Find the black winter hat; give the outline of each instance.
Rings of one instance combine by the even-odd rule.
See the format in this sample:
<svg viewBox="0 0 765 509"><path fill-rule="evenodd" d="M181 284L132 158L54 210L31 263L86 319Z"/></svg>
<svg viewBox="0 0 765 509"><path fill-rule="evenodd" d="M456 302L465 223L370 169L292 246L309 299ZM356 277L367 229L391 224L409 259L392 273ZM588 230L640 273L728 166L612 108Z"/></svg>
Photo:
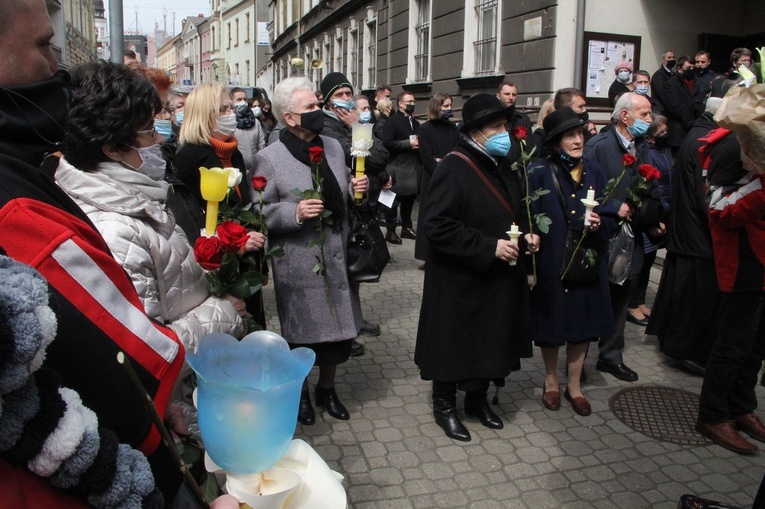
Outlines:
<svg viewBox="0 0 765 509"><path fill-rule="evenodd" d="M353 92L353 87L345 75L339 72L331 72L323 78L320 87L324 101L328 101L331 95L339 88L345 86L350 87Z"/></svg>
<svg viewBox="0 0 765 509"><path fill-rule="evenodd" d="M565 107L551 113L543 119L543 126L545 133L544 144L547 145L557 137L561 135L570 129L584 126L584 121L569 107Z"/></svg>
<svg viewBox="0 0 765 509"><path fill-rule="evenodd" d="M506 107L495 95L486 93L481 93L470 98L464 103L462 111L463 121L460 131L466 133L473 129L478 128L498 118L505 118L509 120L515 109L514 106Z"/></svg>

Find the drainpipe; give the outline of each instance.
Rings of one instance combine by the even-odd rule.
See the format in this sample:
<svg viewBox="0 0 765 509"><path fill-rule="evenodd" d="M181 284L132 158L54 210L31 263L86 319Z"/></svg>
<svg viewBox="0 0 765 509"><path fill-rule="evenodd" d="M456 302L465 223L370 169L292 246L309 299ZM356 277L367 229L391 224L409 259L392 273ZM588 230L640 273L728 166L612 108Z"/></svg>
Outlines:
<svg viewBox="0 0 765 509"><path fill-rule="evenodd" d="M575 35L575 62L574 79L573 83L577 86L582 82L583 64L583 54L584 50L583 45L585 22L586 0L577 0L576 34Z"/></svg>
<svg viewBox="0 0 765 509"><path fill-rule="evenodd" d="M124 43L123 24L123 0L109 0L109 27L110 33L109 37L110 43L110 61L114 63L123 64Z"/></svg>
<svg viewBox="0 0 765 509"><path fill-rule="evenodd" d="M393 0L388 0L387 4L387 49L388 49L386 57L386 79L385 84L391 88L391 56L392 52L390 47L392 38L392 6Z"/></svg>

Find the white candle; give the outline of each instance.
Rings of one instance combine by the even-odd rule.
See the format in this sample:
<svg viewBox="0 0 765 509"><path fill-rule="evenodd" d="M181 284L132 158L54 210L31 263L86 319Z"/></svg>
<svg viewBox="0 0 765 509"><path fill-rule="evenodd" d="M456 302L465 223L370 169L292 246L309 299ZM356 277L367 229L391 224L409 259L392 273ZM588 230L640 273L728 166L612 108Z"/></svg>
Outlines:
<svg viewBox="0 0 765 509"><path fill-rule="evenodd" d="M510 239L511 244L518 245L518 239L521 235L521 232L516 224L512 224L510 230L506 232ZM512 259L508 262L510 266L514 266L518 263L516 259Z"/></svg>
<svg viewBox="0 0 765 509"><path fill-rule="evenodd" d="M595 199L595 193L594 189L589 189L587 192L587 198L585 198L589 201L594 201Z"/></svg>

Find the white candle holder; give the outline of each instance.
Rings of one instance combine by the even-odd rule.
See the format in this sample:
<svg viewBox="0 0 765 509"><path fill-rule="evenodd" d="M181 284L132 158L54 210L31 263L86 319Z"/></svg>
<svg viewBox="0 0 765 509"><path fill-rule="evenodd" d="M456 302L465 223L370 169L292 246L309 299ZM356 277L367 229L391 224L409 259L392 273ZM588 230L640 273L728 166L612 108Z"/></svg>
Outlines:
<svg viewBox="0 0 765 509"><path fill-rule="evenodd" d="M519 237L524 233L519 230L518 225L512 225L510 230L506 232L510 239L511 243L517 246ZM512 259L507 263L511 266L517 266L517 259Z"/></svg>

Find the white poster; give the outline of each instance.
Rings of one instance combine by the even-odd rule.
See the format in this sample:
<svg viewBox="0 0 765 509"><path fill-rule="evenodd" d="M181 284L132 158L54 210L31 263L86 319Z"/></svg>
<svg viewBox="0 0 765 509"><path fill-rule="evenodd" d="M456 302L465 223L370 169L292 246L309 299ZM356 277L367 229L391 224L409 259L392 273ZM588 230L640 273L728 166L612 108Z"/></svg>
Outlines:
<svg viewBox="0 0 765 509"><path fill-rule="evenodd" d="M257 22L257 46L270 46L269 28L270 22Z"/></svg>

